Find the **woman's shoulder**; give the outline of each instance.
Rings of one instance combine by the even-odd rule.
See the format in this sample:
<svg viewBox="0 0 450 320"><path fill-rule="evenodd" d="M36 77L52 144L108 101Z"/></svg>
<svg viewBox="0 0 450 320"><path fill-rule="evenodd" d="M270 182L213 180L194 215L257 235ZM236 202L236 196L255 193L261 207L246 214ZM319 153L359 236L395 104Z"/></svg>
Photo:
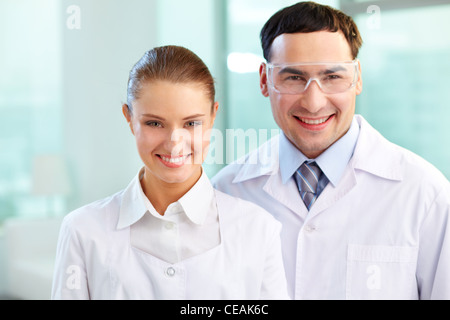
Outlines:
<svg viewBox="0 0 450 320"><path fill-rule="evenodd" d="M63 226L71 229L80 231L85 230L94 231L91 229L95 229L98 231L101 229L109 228L116 222L117 222L123 191L117 193L105 198L90 203L74 210L65 216L63 220Z"/></svg>

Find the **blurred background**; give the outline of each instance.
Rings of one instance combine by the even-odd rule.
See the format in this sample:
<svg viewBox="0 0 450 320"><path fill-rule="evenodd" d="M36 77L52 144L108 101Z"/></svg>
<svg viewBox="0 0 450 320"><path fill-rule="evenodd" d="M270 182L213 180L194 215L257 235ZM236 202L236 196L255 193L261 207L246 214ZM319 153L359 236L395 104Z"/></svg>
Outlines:
<svg viewBox="0 0 450 320"><path fill-rule="evenodd" d="M263 60L258 34L266 20L278 10L298 1L271 0L1 0L0 5L0 299L49 299L55 246L61 217L80 206L112 194L125 188L141 167L133 138L121 112L121 106L126 100L126 90L129 71L144 52L155 46L172 44L185 46L198 54L210 68L216 80L220 108L216 128L225 134L225 129L269 129L269 139L278 129L272 117L269 101L259 93L258 67ZM364 89L357 101L357 113L361 114L388 139L423 156L450 178L450 18L450 1L387 0L331 0L317 2L333 6L353 16L360 29L364 42L359 58L362 64ZM210 178L226 163L209 162L204 167ZM246 141L245 153L257 146ZM243 155L235 152L231 159ZM227 141L232 150L234 141Z"/></svg>

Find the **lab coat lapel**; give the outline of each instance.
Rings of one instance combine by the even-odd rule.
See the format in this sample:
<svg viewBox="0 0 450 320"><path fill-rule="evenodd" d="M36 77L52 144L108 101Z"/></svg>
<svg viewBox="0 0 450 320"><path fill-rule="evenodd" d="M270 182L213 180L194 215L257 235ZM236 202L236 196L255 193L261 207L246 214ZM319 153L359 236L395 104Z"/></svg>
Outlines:
<svg viewBox="0 0 450 320"><path fill-rule="evenodd" d="M308 212L301 198L295 182L293 179L289 179L284 187L283 185L282 178L279 170L268 177L263 189L266 193L274 199L288 208L304 219L306 219Z"/></svg>
<svg viewBox="0 0 450 320"><path fill-rule="evenodd" d="M285 185L283 185L279 162L279 136L276 136L256 150L240 160L243 164L232 183L238 183L255 178L268 177L263 186L265 193L279 203L287 207L301 217L305 218L307 213L306 208L302 201L298 190L294 180L290 179Z"/></svg>
<svg viewBox="0 0 450 320"><path fill-rule="evenodd" d="M274 199L285 206L304 219L308 213L308 212L301 198L296 183L292 178L288 180L285 185L283 184L279 161L279 141L280 135L267 142L264 147L259 149L258 157L260 162L265 164L260 169L259 176L264 175L268 177L266 182L263 187L263 190Z"/></svg>
<svg viewBox="0 0 450 320"><path fill-rule="evenodd" d="M309 218L311 218L330 208L341 199L349 193L352 189L356 187L357 183L354 168L349 164L346 169L340 181L338 186L334 187L330 182L322 192L312 207L309 213Z"/></svg>

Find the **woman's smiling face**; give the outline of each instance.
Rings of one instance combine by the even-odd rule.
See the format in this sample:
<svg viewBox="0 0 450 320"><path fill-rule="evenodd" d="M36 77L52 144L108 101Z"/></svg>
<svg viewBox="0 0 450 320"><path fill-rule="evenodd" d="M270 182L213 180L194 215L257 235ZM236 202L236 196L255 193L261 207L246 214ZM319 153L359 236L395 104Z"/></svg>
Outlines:
<svg viewBox="0 0 450 320"><path fill-rule="evenodd" d="M212 106L211 100L205 92L201 84L195 82L189 83L175 83L168 81L157 80L144 83L140 89L139 97L132 104L132 113L128 112L128 108L124 106L124 114L136 139L137 148L141 158L145 165L146 176L149 175L158 182L184 184L189 188L197 181L201 174L201 166L208 153L210 130L213 126L218 106L217 102Z"/></svg>

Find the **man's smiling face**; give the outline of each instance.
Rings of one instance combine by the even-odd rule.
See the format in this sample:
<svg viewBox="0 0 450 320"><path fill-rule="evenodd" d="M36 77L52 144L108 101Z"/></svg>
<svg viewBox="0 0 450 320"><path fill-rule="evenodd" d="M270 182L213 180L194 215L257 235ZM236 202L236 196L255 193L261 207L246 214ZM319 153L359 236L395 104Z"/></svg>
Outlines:
<svg viewBox="0 0 450 320"><path fill-rule="evenodd" d="M316 158L347 132L350 127L355 111L356 96L362 92L362 83L359 65L358 68L359 75L356 85L348 90L341 93L327 94L322 91L317 82L312 81L306 91L300 94L284 94L278 92L267 83L267 68L262 66L260 72L261 88L263 95L270 98L273 115L275 120L286 136L308 158ZM318 31L320 32L283 34L274 39L271 50L271 64L278 65L298 63L325 62L347 62L353 60L349 44L341 32Z"/></svg>

